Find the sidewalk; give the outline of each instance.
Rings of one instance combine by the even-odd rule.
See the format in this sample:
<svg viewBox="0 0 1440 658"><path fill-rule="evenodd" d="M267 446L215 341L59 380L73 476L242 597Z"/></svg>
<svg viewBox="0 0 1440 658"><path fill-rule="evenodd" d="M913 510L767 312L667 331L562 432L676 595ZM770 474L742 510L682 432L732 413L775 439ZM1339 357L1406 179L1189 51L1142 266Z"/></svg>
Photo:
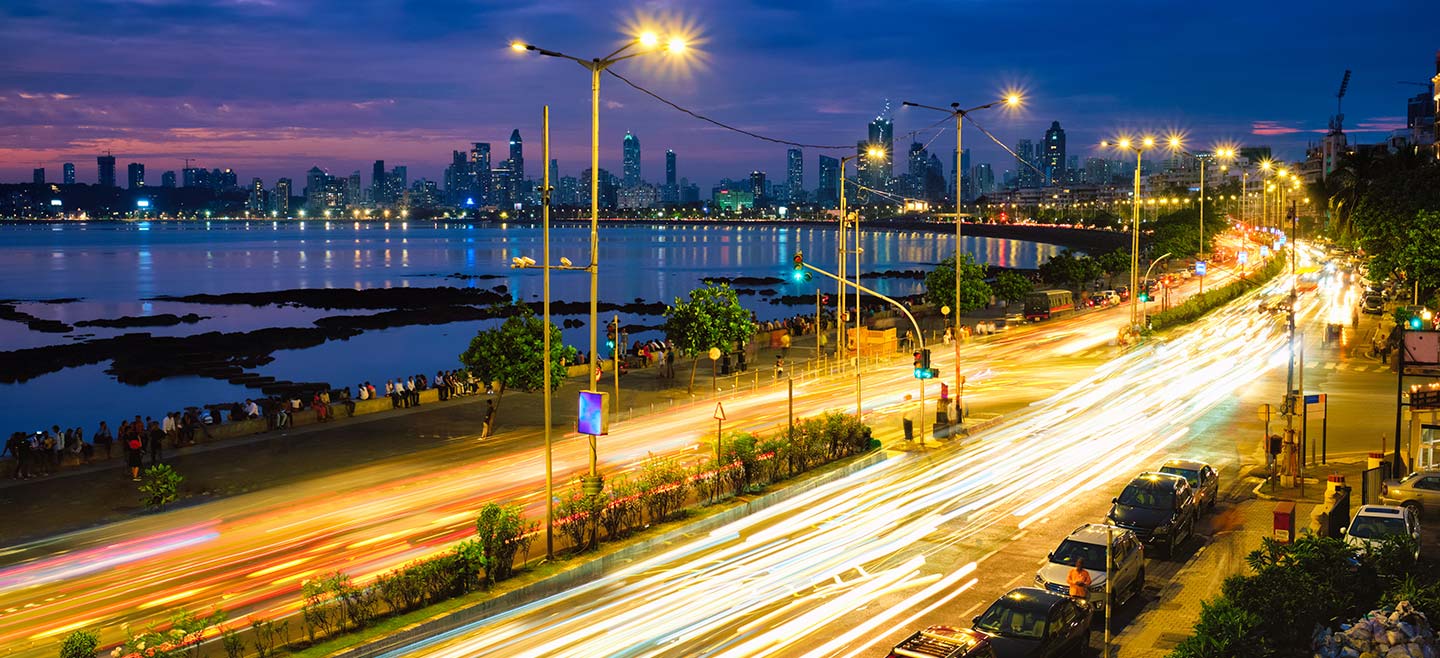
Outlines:
<svg viewBox="0 0 1440 658"><path fill-rule="evenodd" d="M1261 547L1263 538L1272 536L1276 503L1284 501L1295 502L1296 532L1318 531L1314 518L1326 488L1325 475L1318 479L1307 482L1302 493L1299 487L1277 487L1272 494L1270 485L1262 477L1248 476L1232 488L1231 495L1240 497L1234 502L1221 504L1214 514L1204 519L1200 533L1209 536L1173 574L1156 573L1164 568L1155 568L1149 576L1141 611L1125 624L1115 638L1119 658L1159 658L1165 656L1190 634L1202 611L1202 603L1219 597L1223 583L1229 576L1247 572L1246 555ZM1352 512L1360 503L1358 479L1364 463L1332 463L1324 471L1342 474L1352 489L1350 505Z"/></svg>

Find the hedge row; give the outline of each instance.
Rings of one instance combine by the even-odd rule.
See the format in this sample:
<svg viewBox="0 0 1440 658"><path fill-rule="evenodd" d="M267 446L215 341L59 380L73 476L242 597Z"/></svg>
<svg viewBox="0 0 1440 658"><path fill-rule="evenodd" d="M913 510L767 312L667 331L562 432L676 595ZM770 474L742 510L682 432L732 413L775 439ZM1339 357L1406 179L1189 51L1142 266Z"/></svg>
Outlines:
<svg viewBox="0 0 1440 658"><path fill-rule="evenodd" d="M1179 304L1149 317L1149 329L1156 331L1189 323L1199 318L1205 314L1238 298L1267 282L1285 270L1287 260L1278 254L1262 266L1250 272L1248 277L1194 296Z"/></svg>

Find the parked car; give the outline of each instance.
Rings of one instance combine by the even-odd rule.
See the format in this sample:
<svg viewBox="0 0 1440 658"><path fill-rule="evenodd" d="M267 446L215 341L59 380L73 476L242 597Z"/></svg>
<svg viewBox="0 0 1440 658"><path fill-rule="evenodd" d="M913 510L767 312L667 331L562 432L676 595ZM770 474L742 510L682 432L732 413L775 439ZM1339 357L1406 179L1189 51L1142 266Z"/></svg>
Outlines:
<svg viewBox="0 0 1440 658"><path fill-rule="evenodd" d="M1218 474L1215 469L1206 463L1194 460L1182 459L1172 459L1165 462L1159 470L1160 472L1183 477L1187 480L1194 492L1198 509L1214 509L1218 498Z"/></svg>
<svg viewBox="0 0 1440 658"><path fill-rule="evenodd" d="M1067 596L1051 593L1041 589L1023 587L1012 590L990 605L986 611L974 618L973 629L988 637L996 658L1046 658L1082 653L1088 645L1091 622L1091 610Z"/></svg>
<svg viewBox="0 0 1440 658"><path fill-rule="evenodd" d="M918 631L894 647L889 654L889 658L995 658L989 639L979 632L946 626L936 625Z"/></svg>
<svg viewBox="0 0 1440 658"><path fill-rule="evenodd" d="M1386 480L1381 484L1379 501L1383 504L1400 506L1411 509L1418 517L1424 514L1426 510L1440 509L1440 470L1414 473L1402 479L1394 479Z"/></svg>
<svg viewBox="0 0 1440 658"><path fill-rule="evenodd" d="M1163 546L1167 557L1172 556L1175 548L1192 535L1197 512L1194 494L1187 480L1180 476L1154 472L1147 472L1136 476L1112 502L1112 507L1106 518L1110 523L1133 531L1142 542Z"/></svg>
<svg viewBox="0 0 1440 658"><path fill-rule="evenodd" d="M1128 286L1121 286L1116 289L1117 294L1122 302L1128 301L1130 297L1130 291Z"/></svg>
<svg viewBox="0 0 1440 658"><path fill-rule="evenodd" d="M1086 306L1094 308L1103 308L1109 305L1105 296L1097 293L1090 296L1086 299Z"/></svg>
<svg viewBox="0 0 1440 658"><path fill-rule="evenodd" d="M1114 605L1123 605L1142 591L1145 578L1144 550L1142 544L1132 531L1119 527L1100 524L1084 524L1071 533L1047 558L1047 563L1040 567L1035 578L1036 585L1050 592L1065 595L1069 595L1068 576L1078 559L1082 559L1086 570L1091 576L1088 601L1096 613L1104 609L1107 587L1115 587L1111 591ZM1108 534L1110 548L1110 559L1114 564L1114 578L1107 571L1106 546Z"/></svg>
<svg viewBox="0 0 1440 658"><path fill-rule="evenodd" d="M1101 293L1111 305L1118 305L1120 301L1119 293L1115 290L1108 289L1101 292Z"/></svg>
<svg viewBox="0 0 1440 658"><path fill-rule="evenodd" d="M1419 559L1419 528L1418 519L1413 509L1405 507L1389 505L1364 505L1357 510L1348 528L1343 531L1347 544L1360 550L1371 550L1380 546L1386 537L1396 535L1404 535L1413 538L1415 549L1414 558Z"/></svg>

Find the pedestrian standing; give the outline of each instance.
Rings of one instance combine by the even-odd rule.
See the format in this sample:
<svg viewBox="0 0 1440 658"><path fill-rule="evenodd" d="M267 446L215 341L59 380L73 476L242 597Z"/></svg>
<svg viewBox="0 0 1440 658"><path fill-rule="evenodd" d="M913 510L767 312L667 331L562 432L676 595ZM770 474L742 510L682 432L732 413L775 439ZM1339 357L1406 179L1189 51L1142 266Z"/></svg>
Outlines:
<svg viewBox="0 0 1440 658"><path fill-rule="evenodd" d="M139 470L142 464L143 445L139 434L133 430L129 433L129 437L124 446L127 466L129 468L132 481L140 481Z"/></svg>
<svg viewBox="0 0 1440 658"><path fill-rule="evenodd" d="M110 459L112 451L112 447L114 439L105 421L100 421L99 427L96 432L93 439L95 445L97 449L103 449L106 460Z"/></svg>
<svg viewBox="0 0 1440 658"><path fill-rule="evenodd" d="M1070 597L1074 598L1082 602L1088 602L1089 591L1092 581L1090 574L1084 567L1084 559L1077 557L1074 566L1067 576Z"/></svg>
<svg viewBox="0 0 1440 658"><path fill-rule="evenodd" d="M775 380L781 379L784 375L783 356L777 354L777 356L774 368L774 376Z"/></svg>
<svg viewBox="0 0 1440 658"><path fill-rule="evenodd" d="M149 451L150 463L152 466L161 463L162 455L163 441L165 434L158 423L152 421L149 430Z"/></svg>

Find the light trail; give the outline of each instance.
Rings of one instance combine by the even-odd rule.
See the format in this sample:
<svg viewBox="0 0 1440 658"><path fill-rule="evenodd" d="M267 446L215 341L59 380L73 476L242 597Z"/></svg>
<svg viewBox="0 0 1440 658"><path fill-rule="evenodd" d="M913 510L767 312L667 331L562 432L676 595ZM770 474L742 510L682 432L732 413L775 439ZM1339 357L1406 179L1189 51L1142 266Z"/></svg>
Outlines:
<svg viewBox="0 0 1440 658"><path fill-rule="evenodd" d="M1268 371L1274 354L1286 351L1286 339L1273 322L1257 321L1249 297L1211 315L1169 342L1133 352L987 432L976 447L897 458L767 509L763 517L743 520L696 542L506 615L476 623L390 653L385 657L560 656L732 656L801 655L819 645L825 654L840 653L865 633L845 625L845 614L863 609L865 617L882 620L916 616L949 593L928 576L955 573L938 558L951 550L975 551L986 531L1002 530L1005 537L1048 516L1070 497L1136 473L1186 437L1192 424L1219 402ZM908 587L915 591L887 605L895 591Z"/></svg>

